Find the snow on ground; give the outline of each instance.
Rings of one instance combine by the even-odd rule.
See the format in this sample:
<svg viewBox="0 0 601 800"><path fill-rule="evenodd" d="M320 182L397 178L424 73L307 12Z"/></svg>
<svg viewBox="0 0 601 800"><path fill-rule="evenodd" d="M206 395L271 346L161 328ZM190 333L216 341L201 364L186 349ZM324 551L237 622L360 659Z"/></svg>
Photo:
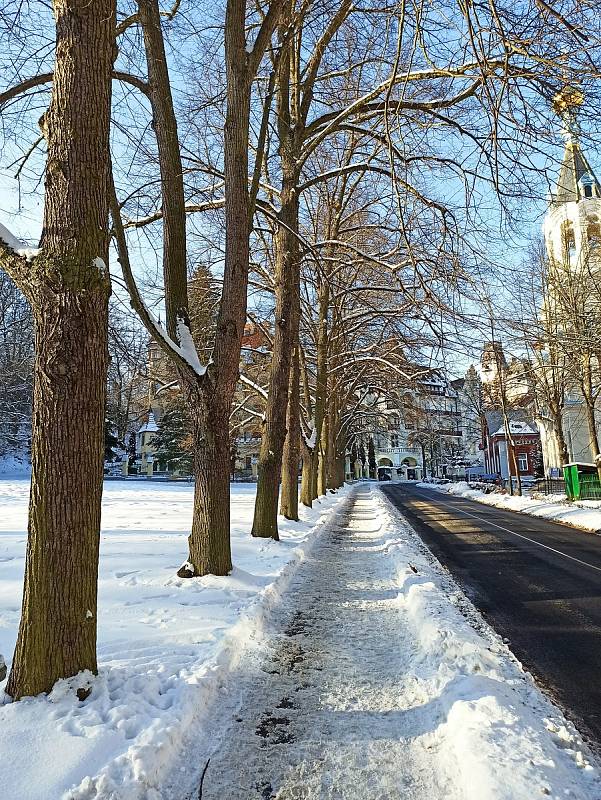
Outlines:
<svg viewBox="0 0 601 800"><path fill-rule="evenodd" d="M303 511L301 524L280 520L281 542L250 538L255 486L240 484L232 486L232 536L234 571L228 578L177 579L176 570L186 558L193 488L185 484L107 481L104 489L99 586L99 677L91 677L92 693L84 703L75 700L68 681L59 682L49 696L0 705L0 784L3 796L16 800L57 800L61 798L161 798L153 789L170 766L188 727L197 720L229 670L234 668L246 641L260 630L264 611L274 603L292 568L286 566L302 557L313 530L347 493L346 489ZM0 480L0 655L12 657L19 619L25 551L29 483L25 480Z"/></svg>
<svg viewBox="0 0 601 800"><path fill-rule="evenodd" d="M186 767L163 786L163 800L196 800L201 772L209 759L201 796L207 800L367 800L531 800L540 797L600 800L601 776L575 730L541 692L400 515L373 484L360 486L331 524L323 528L265 625L264 636L242 655L233 686L223 692L208 729L199 728L181 758Z"/></svg>
<svg viewBox="0 0 601 800"><path fill-rule="evenodd" d="M193 489L186 485L109 482L105 488L100 574L99 635L100 675L91 678L92 692L83 703L74 699L67 680L58 683L50 695L0 706L0 782L3 796L16 800L197 800L200 771L211 755L203 796L229 800L275 797L314 800L401 800L529 800L541 796L579 800L601 800L599 770L574 729L545 697L374 483L328 497L299 524L282 522L282 543L249 537L255 487L233 486L233 548L236 567L231 577L179 580L174 573L185 556ZM12 654L19 614L27 509L27 481L0 481L0 653ZM334 506L341 512L315 530ZM279 784L291 793L272 794Z"/></svg>
<svg viewBox="0 0 601 800"><path fill-rule="evenodd" d="M28 459L20 454L7 454L0 456L0 476L5 477L23 477L28 476L31 472L31 465Z"/></svg>
<svg viewBox="0 0 601 800"><path fill-rule="evenodd" d="M416 484L419 488L435 490L456 495L488 505L502 509L525 513L534 516L563 523L585 530L595 532L601 531L601 503L597 501L588 501L568 502L564 495L539 495L538 497L514 496L492 492L488 494L480 490L471 489L467 482L461 482L445 484L421 483Z"/></svg>

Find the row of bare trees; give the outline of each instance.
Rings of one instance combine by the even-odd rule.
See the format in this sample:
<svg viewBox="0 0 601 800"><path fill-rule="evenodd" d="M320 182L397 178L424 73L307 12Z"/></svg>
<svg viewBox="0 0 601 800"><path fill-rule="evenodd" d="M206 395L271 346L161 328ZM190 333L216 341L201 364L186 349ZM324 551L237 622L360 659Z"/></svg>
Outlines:
<svg viewBox="0 0 601 800"><path fill-rule="evenodd" d="M7 231L0 236L0 264L30 302L35 323L32 483L23 615L7 691L15 697L47 691L57 678L96 668L96 597L108 332L109 246L113 243L131 303L148 332L171 361L192 424L195 489L189 552L180 575L227 574L232 566L229 532L229 425L239 382L262 398L261 447L253 535L277 538L278 501L285 516L297 518L299 454L303 465L301 499L306 505L344 479L344 458L366 385L414 380L413 358L421 348L432 349L479 252L486 223L478 212L482 191L498 198L502 210L531 183L533 156L548 136L547 101L565 80L596 78L596 43L587 35L589 8L576 3L567 10L494 1L485 7L448 0L442 3L322 0L224 0L221 4L178 1L169 9L152 0L117 5L116 0L53 0L53 20L37 7L10 0L0 15L8 84L0 95L5 134L3 152L17 157L20 181L45 180L44 216L39 247L32 251ZM264 307L273 315L264 324L272 345L266 386L239 373L244 324ZM219 298L210 331L196 331L191 300L194 274L202 261L219 281ZM157 300L166 313L164 328L151 310Z"/></svg>

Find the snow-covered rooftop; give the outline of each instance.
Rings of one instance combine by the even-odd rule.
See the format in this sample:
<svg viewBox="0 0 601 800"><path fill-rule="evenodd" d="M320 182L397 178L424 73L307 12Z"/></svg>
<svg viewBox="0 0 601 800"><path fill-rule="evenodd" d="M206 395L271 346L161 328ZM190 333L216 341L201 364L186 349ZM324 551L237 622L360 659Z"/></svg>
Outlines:
<svg viewBox="0 0 601 800"><path fill-rule="evenodd" d="M154 433L158 431L158 427L152 410L149 414L147 422L143 424L138 433L143 433L147 432L150 433Z"/></svg>
<svg viewBox="0 0 601 800"><path fill-rule="evenodd" d="M509 424L511 434L537 435L538 431L527 423L522 421L515 421L511 420ZM500 435L505 435L505 427L502 426L491 435L495 436Z"/></svg>

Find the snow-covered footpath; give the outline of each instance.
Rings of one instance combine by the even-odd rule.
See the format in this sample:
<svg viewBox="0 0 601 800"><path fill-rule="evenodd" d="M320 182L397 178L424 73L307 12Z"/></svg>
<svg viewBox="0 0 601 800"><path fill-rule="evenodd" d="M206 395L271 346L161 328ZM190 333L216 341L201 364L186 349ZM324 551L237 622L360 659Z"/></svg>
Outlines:
<svg viewBox="0 0 601 800"><path fill-rule="evenodd" d="M59 682L50 695L0 706L0 796L16 800L58 800L64 798L151 798L150 787L157 786L177 755L181 741L192 724L196 726L230 670L234 669L246 640L260 630L264 613L277 599L296 560L301 559L313 533L348 493L347 488L303 511L300 524L280 520L280 542L250 538L255 486L241 484L232 486L232 539L234 571L228 578L178 579L175 573L186 557L193 489L190 485L117 481L105 483L99 582L99 677L91 677L92 693L83 704L75 699L67 681ZM26 539L28 480L0 480L0 653L11 658L19 620Z"/></svg>
<svg viewBox="0 0 601 800"><path fill-rule="evenodd" d="M569 525L584 530L594 532L601 532L601 501L587 501L569 502L564 495L541 495L532 497L503 494L495 492L487 493L480 490L470 488L467 482L461 481L456 483L441 484L425 483L415 484L420 488L429 489L459 496L502 509L519 512Z"/></svg>
<svg viewBox="0 0 601 800"><path fill-rule="evenodd" d="M105 486L100 576L99 639L100 675L91 679L92 693L83 703L75 700L66 680L57 684L51 695L0 706L0 783L2 796L16 800L159 800L186 796L178 791L203 766L203 751L218 748L227 718L215 724L234 705L244 683L245 652L269 652L272 621L290 599L285 592L300 568L310 576L312 545L330 534L326 523L333 510L344 508L350 490L329 497L298 524L282 523L282 543L254 540L249 536L255 487L234 486L232 506L235 571L229 578L178 579L174 573L184 557L191 512L191 486L116 482ZM353 613L350 644L357 640L357 658L369 655L374 685L381 679L383 691L370 694L362 683L353 701L343 685L339 692L352 704L337 716L348 728L345 735L369 742L364 752L385 761L388 774L395 762L387 760L386 741L370 741L374 725L384 726L402 751L404 746L415 756L415 770L441 770L440 792L427 800L529 800L541 796L579 800L601 800L600 773L574 729L540 691L407 524L373 485L359 487L360 498L350 524L353 539L345 545L365 574L361 583L348 567L349 591L367 593L357 606L357 615L383 613L387 633L380 666L375 652L361 643L360 618ZM28 483L0 480L0 652L11 655L18 622L25 542ZM334 785L323 784L319 794L300 794L308 798L372 798L369 787L358 784L351 794L339 793ZM404 799L408 765L399 764L398 789L380 797ZM317 704L327 704L337 689L316 684ZM352 607L338 591L342 617ZM362 691L375 704L362 710ZM368 625L366 644L375 625ZM357 663L355 683L362 675Z"/></svg>

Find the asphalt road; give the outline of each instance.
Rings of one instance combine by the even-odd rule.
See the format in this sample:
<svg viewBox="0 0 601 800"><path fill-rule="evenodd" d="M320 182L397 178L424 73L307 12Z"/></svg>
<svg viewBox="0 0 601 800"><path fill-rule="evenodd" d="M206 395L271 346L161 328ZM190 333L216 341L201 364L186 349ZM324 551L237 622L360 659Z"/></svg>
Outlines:
<svg viewBox="0 0 601 800"><path fill-rule="evenodd" d="M497 633L507 638L513 652L561 707L597 752L601 752L601 536L583 532L523 514L506 511L405 483L383 485L386 495L411 523L434 554L445 565Z"/></svg>

